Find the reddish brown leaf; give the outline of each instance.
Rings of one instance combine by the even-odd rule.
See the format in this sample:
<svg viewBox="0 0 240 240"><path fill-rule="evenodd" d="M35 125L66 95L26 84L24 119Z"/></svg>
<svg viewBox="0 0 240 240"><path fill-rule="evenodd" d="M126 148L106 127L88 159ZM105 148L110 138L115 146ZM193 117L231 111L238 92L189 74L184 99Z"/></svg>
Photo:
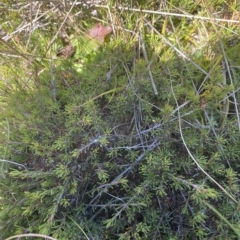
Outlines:
<svg viewBox="0 0 240 240"><path fill-rule="evenodd" d="M90 38L95 39L101 43L103 43L105 39L105 38L108 34L112 32L112 28L111 26L107 26L107 27L101 25L101 23L97 23L94 27L87 31L87 34Z"/></svg>
<svg viewBox="0 0 240 240"><path fill-rule="evenodd" d="M95 26L87 31L85 37L86 35L92 39L95 39L98 43L99 44L103 44L107 35L112 32L112 27L108 26L106 27L101 25L101 23L97 23ZM65 35L62 34L63 41L68 44L57 52L57 56L64 57L62 58L67 59L71 57L75 53L76 49L77 48L71 45L69 38L66 33ZM66 40L65 38L67 36L67 38Z"/></svg>
<svg viewBox="0 0 240 240"><path fill-rule="evenodd" d="M61 49L57 52L57 56L64 57L62 58L67 59L71 57L75 52L75 47L70 44L68 45L67 45Z"/></svg>

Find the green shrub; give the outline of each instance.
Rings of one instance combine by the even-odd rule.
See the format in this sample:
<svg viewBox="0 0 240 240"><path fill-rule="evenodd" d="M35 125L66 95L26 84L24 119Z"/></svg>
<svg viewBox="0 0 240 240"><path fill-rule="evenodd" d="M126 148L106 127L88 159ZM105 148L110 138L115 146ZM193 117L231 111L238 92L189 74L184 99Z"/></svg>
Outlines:
<svg viewBox="0 0 240 240"><path fill-rule="evenodd" d="M56 58L53 53L61 44L57 39L49 48L49 52L45 55L47 46L55 34L38 29L30 35L30 45L23 52L33 51L32 56L25 55L21 59L5 58L1 67L0 82L1 111L0 124L2 136L0 146L2 157L0 199L0 231L3 238L22 233L40 233L59 239L225 239L236 239L240 237L239 222L239 141L240 121L238 116L239 80L239 59L236 53L239 49L239 41L231 42L238 29L233 27L232 34L222 27L211 23L205 23L209 28L207 37L204 24L195 19L190 20L192 25L188 30L185 20L180 19L175 23L170 20L161 21L153 28L148 24L143 24L150 20L154 23L154 15L131 12L120 13L111 9L112 13L122 25L121 32L117 27L109 42L97 50L91 48L86 54L87 43L82 41L76 55L68 59ZM180 1L179 6L194 14L197 6L186 1ZM75 35L75 42L80 38L81 27L70 26L70 22L66 21L67 25ZM90 9L85 9L84 14L77 19L83 21L84 28L94 25L94 21L84 22L85 13L89 15ZM204 14L207 10L200 4L198 14ZM176 32L169 37L171 28L176 23ZM195 41L188 41L198 32L199 39ZM102 9L99 14L104 18L108 12ZM53 32L58 30L52 23L49 27ZM224 38L221 38L216 30L222 31ZM124 31L125 26L131 28L132 32ZM16 49L21 49L25 45L19 43ZM221 2L213 1L212 6L217 6ZM142 0L139 5L147 7ZM172 10L172 4L165 6ZM13 39L8 45L15 44ZM153 91L155 86L158 94Z"/></svg>

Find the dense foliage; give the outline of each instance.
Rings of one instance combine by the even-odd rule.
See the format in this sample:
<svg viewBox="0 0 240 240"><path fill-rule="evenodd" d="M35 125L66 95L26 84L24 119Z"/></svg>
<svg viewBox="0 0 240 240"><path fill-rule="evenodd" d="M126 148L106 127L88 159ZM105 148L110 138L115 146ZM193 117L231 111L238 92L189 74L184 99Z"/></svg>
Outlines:
<svg viewBox="0 0 240 240"><path fill-rule="evenodd" d="M15 3L5 0L2 4L5 10L1 17L0 116L1 139L0 143L1 163L0 212L0 240L18 234L36 233L47 235L57 239L147 239L240 239L239 182L240 162L239 158L240 124L239 108L240 94L239 23L216 21L212 18L225 19L230 15L235 19L238 7L234 1L189 1L162 1L158 4L154 1L112 1L110 5L72 4L66 6L52 2ZM112 26L113 32L103 45L94 47L82 38L84 32L101 20L105 26ZM67 33L76 48L76 54L70 58L64 59L56 56L59 48L66 44L60 36L63 31ZM161 12L181 14L174 16L163 15L142 10L154 10ZM200 16L209 17L204 21ZM195 19L187 14L194 14ZM129 6L135 9L124 9Z"/></svg>

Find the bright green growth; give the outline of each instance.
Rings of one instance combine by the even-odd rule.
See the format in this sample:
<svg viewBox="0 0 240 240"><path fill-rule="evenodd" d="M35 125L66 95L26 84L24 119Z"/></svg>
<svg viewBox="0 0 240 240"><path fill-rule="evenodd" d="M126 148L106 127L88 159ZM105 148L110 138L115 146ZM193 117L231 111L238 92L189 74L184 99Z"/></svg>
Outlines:
<svg viewBox="0 0 240 240"><path fill-rule="evenodd" d="M0 68L0 132L1 175L0 190L0 235L4 238L23 233L37 233L51 236L57 239L202 239L237 239L239 235L239 145L240 120L238 114L240 61L237 54L239 43L235 36L240 32L234 25L216 25L210 21L172 17L161 18L157 15L131 11L115 11L113 1L109 7L112 19L117 19L115 31L108 44L99 47L96 43L78 36L77 26L66 20L66 24L74 35L70 41L77 50L73 58L65 60L56 57L55 51L60 45L60 40L56 40L45 56L46 48L58 29L51 23L47 32L37 28L28 38L20 35L20 40L12 39L4 47L0 46L2 53L8 47L14 47L14 54L26 53L17 57L3 55ZM211 1L208 6L192 1L171 1L163 7L173 13L176 9L200 16L208 16L213 7L219 8L220 1ZM132 1L130 6L145 9L157 7L154 2ZM83 22L89 29L96 21L85 22L91 11L83 8L84 14L75 18L77 22ZM15 19L11 21L4 15L7 20L2 22L4 30L9 23L13 32L19 22ZM47 12L48 6L44 4L39 9L53 19L57 17ZM109 10L102 8L99 13L107 22ZM158 95L154 94L153 83L158 91ZM71 14L76 13L80 10L76 7Z"/></svg>

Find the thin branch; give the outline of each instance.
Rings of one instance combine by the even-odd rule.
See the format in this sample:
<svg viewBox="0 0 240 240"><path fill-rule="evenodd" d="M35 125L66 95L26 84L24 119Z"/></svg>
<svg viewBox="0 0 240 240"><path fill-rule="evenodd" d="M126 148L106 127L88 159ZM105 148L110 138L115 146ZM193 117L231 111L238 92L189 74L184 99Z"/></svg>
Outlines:
<svg viewBox="0 0 240 240"><path fill-rule="evenodd" d="M0 162L7 162L7 163L16 165L22 167L26 170L28 169L23 165L9 160L0 159Z"/></svg>
<svg viewBox="0 0 240 240"><path fill-rule="evenodd" d="M14 239L16 238L19 239L23 237L38 237L47 239L52 240L58 240L54 238L46 235L40 234L36 234L30 233L28 234L21 234L13 236L10 237L5 240L9 240Z"/></svg>
<svg viewBox="0 0 240 240"><path fill-rule="evenodd" d="M169 16L185 18L189 18L193 20L196 19L204 20L209 21L223 22L234 23L240 23L240 21L236 20L232 20L219 18L209 17L200 16L188 14L173 13L167 12L158 11L141 9L130 8L118 6L118 7L115 8L117 9L126 11L139 12L153 14L155 14L165 16ZM95 7L104 8L108 8L108 6L98 5L96 3Z"/></svg>
<svg viewBox="0 0 240 240"><path fill-rule="evenodd" d="M100 192L90 201L89 205L93 204L94 201L101 195L103 191L106 191L106 188L113 186L111 185L116 185L121 178L126 174L131 171L133 167L139 163L144 157L146 154L158 146L159 146L160 142L157 140L155 140L148 148L148 149L141 154L135 161L132 165L127 168L113 180L108 184L106 184L105 189L104 189ZM86 211L88 207L86 207L85 211Z"/></svg>
<svg viewBox="0 0 240 240"><path fill-rule="evenodd" d="M153 78L152 73L150 69L150 65L147 54L144 41L142 35L141 31L140 30L139 35L140 41L142 48L143 55L145 60L148 65L148 68L147 69L149 74L149 78L151 82L155 95L158 95L158 92L155 84Z"/></svg>
<svg viewBox="0 0 240 240"><path fill-rule="evenodd" d="M78 0L75 0L70 9L67 13L61 25L55 35L52 39L47 48L45 55L46 55L51 46L57 37L62 28L66 21L69 16L69 15L71 12L77 1Z"/></svg>
<svg viewBox="0 0 240 240"><path fill-rule="evenodd" d="M184 138L181 125L181 115L179 110L178 109L178 114L179 130L181 137L183 143L188 153L191 158L195 163L200 170L213 182L234 202L237 204L238 204L238 201L229 193L214 179L202 168L198 162L194 157L187 145ZM171 86L171 90L177 106L178 108L178 103L173 89L172 82L171 80L170 82Z"/></svg>
<svg viewBox="0 0 240 240"><path fill-rule="evenodd" d="M193 61L192 61L190 57L187 56L181 51L177 48L169 41L155 28L149 23L146 24L149 25L154 31L155 32L160 36L161 36L164 41L171 47L182 57L190 62L198 69L208 77L210 77L209 73L208 73L197 64Z"/></svg>

